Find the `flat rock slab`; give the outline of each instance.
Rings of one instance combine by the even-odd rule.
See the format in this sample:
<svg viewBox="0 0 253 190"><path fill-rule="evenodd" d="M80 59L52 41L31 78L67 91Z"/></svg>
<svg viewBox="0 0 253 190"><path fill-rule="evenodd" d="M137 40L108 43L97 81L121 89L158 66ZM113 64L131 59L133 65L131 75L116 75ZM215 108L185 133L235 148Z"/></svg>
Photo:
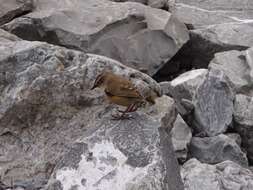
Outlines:
<svg viewBox="0 0 253 190"><path fill-rule="evenodd" d="M184 164L181 170L181 174L184 182L185 190L218 190L216 189L223 190L229 190L227 189L236 190L236 189L251 190L253 187L253 173L249 170L231 161L227 161L214 165L204 164L195 159L191 159Z"/></svg>
<svg viewBox="0 0 253 190"><path fill-rule="evenodd" d="M188 32L184 24L180 23L172 14L166 11L149 7L138 3L129 2L123 3L118 3L105 0L76 0L72 1L68 0L62 1L40 0L35 2L35 11L23 17L18 18L3 26L3 28L17 35L23 39L30 40L44 41L74 49L82 50L82 51L106 56L117 60L124 64L140 70L151 75L155 74L161 66L176 54L176 53L189 38Z"/></svg>
<svg viewBox="0 0 253 190"><path fill-rule="evenodd" d="M155 189L160 190L169 189L176 190L180 189L183 190L183 186L180 179L179 170L173 149L170 137L165 133L165 128L161 128L161 122L147 115L140 113L133 114L134 119L119 121L112 121L109 113L102 118L90 123L90 132L86 132L87 137L79 140L70 151L63 158L56 166L53 176L50 180L47 189L67 190L74 188L78 190L84 189L95 190L112 190L110 189L124 190L128 189L137 190L143 189L147 190L151 190Z"/></svg>

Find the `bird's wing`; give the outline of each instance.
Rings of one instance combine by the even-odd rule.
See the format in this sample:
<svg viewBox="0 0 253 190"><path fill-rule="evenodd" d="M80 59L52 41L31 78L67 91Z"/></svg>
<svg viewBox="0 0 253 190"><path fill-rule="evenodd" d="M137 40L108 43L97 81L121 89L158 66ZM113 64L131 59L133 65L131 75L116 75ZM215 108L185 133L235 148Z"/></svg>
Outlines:
<svg viewBox="0 0 253 190"><path fill-rule="evenodd" d="M117 83L119 84L111 85L108 89L107 87L106 91L115 96L125 97L134 98L142 98L141 94L140 94L135 86L129 82L125 82L126 81L122 82Z"/></svg>

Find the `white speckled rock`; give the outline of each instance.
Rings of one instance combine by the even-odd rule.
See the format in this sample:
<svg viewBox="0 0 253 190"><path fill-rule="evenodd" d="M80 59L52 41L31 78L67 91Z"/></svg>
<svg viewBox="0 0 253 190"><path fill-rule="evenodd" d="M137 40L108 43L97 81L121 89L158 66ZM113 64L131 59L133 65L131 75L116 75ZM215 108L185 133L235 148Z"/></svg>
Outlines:
<svg viewBox="0 0 253 190"><path fill-rule="evenodd" d="M181 174L184 184L185 190L241 190L241 189L245 190L249 190L253 189L253 173L249 170L231 161L226 161L215 165L203 164L195 159L191 159L184 164L181 170Z"/></svg>

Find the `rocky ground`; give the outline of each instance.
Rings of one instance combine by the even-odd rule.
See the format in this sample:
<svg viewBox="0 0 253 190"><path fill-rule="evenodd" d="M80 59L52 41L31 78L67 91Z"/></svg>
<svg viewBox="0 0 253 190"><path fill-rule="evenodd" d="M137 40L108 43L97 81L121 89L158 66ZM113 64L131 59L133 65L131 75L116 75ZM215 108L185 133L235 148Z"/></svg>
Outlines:
<svg viewBox="0 0 253 190"><path fill-rule="evenodd" d="M249 0L234 1L226 0L87 0L0 0L0 190L122 190L253 190L253 39L253 3ZM147 106L132 114L133 119L125 120L111 120L111 114L115 112L115 105L108 104L101 90L90 90L97 75L106 69L130 79L146 97L155 92L160 96L154 106Z"/></svg>

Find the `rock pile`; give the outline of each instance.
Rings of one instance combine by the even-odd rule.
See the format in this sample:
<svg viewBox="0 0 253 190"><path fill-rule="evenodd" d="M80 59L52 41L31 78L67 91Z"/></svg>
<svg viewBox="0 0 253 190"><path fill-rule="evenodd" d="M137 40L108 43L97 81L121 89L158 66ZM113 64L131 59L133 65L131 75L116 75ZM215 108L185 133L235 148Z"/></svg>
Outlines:
<svg viewBox="0 0 253 190"><path fill-rule="evenodd" d="M187 0L37 0L12 0L8 1L0 0L0 189L25 190L109 190L113 189L122 190L204 190L253 189L253 61L253 4L247 0L238 1L218 0L213 1ZM159 95L154 106L148 105L131 114L133 119L123 120L111 120L111 114L115 112L116 106L108 103L100 89L90 90L96 77L104 70L109 70L127 78L139 89L148 95L155 92Z"/></svg>

